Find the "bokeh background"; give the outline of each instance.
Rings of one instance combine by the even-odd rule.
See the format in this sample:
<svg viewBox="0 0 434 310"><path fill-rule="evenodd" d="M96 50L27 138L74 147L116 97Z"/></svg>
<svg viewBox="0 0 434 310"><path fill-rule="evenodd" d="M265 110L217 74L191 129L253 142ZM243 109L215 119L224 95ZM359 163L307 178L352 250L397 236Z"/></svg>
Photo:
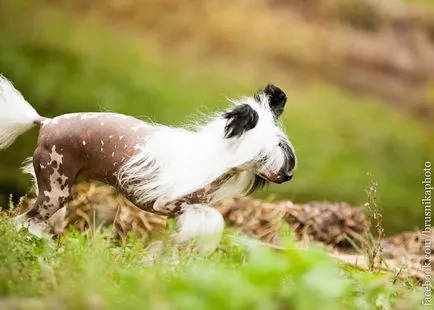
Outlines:
<svg viewBox="0 0 434 310"><path fill-rule="evenodd" d="M272 186L258 196L302 202L314 200L346 201L357 206L365 203L369 172L378 184L378 199L384 213L384 222L387 233L423 226L422 183L423 162L434 158L434 4L430 1L364 0L269 0L245 1L97 0L0 0L0 72L12 81L42 116L55 116L67 112L90 111L114 111L152 119L156 121L180 126L199 113L209 113L227 105L226 98L252 94L270 81L286 90L289 99L283 119L286 130L297 150L299 166L293 181L282 186ZM20 163L33 152L36 142L37 128L19 138L13 146L0 153L0 204L5 205L11 192L16 199L26 191L31 182L19 172Z"/></svg>

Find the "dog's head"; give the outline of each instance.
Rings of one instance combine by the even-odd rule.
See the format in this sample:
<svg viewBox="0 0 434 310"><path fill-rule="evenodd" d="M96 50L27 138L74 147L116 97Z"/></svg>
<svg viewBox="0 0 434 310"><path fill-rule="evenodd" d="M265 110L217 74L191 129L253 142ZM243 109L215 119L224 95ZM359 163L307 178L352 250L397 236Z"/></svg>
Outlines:
<svg viewBox="0 0 434 310"><path fill-rule="evenodd" d="M269 83L264 89L258 92L252 97L243 98L239 101L235 102L236 106L222 115L226 120L224 132L224 139L232 139L237 142L235 151L240 158L244 156L242 164L238 168L253 171L257 178L254 182L260 181L267 181L275 183L282 183L291 180L293 176L293 171L296 166L296 155L293 147L278 121L279 117L283 113L287 98L285 93L278 87Z"/></svg>

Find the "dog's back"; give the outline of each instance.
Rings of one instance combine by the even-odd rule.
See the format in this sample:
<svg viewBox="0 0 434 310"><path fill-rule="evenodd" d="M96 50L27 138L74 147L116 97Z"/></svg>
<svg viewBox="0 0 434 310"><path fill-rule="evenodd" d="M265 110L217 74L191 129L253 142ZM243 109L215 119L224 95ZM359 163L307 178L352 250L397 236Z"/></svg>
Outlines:
<svg viewBox="0 0 434 310"><path fill-rule="evenodd" d="M34 155L35 159L40 161L45 166L50 160L46 155L55 152L62 156L67 156L63 160L73 161L76 168L81 172L85 173L87 177L113 182L115 180L114 175L118 168L130 158L138 144L138 137L146 137L147 132L152 131L152 126L133 117L112 113L72 113L41 121L41 127L36 151Z"/></svg>

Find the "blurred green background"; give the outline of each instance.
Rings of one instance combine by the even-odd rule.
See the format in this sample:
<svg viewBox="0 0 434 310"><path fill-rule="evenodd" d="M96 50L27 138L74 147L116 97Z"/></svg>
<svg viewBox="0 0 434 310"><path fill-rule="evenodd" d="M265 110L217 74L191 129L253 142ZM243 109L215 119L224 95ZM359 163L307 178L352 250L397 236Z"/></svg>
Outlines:
<svg viewBox="0 0 434 310"><path fill-rule="evenodd" d="M66 112L89 111L114 111L152 119L158 122L181 125L200 113L207 113L226 106L226 98L251 94L271 81L286 90L289 100L283 117L285 128L297 151L299 165L293 182L268 188L259 196L303 202L313 200L346 201L355 205L364 204L369 172L378 183L379 202L384 211L385 228L388 233L422 226L422 172L424 161L434 159L433 121L434 117L434 12L429 1L421 1L408 7L404 3L391 1L388 8L368 0L246 1L169 1L107 0L48 1L0 0L0 72L12 81L42 116L55 116ZM19 172L20 163L33 152L36 142L37 128L18 138L12 147L0 153L0 204L4 204L9 194L14 193L16 197L25 192L31 182Z"/></svg>

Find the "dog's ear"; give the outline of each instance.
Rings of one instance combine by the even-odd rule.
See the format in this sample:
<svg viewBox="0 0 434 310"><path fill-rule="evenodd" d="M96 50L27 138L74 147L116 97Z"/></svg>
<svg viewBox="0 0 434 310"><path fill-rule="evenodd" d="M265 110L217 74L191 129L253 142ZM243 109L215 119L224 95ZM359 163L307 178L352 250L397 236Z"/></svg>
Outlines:
<svg viewBox="0 0 434 310"><path fill-rule="evenodd" d="M224 137L226 138L239 137L245 132L254 128L258 122L259 117L257 112L247 104L237 106L232 110L223 114L223 117L227 120L226 125L224 129Z"/></svg>
<svg viewBox="0 0 434 310"><path fill-rule="evenodd" d="M269 100L269 105L271 110L277 119L283 112L287 99L286 94L278 87L272 84L269 84L264 88L263 93L268 96Z"/></svg>

